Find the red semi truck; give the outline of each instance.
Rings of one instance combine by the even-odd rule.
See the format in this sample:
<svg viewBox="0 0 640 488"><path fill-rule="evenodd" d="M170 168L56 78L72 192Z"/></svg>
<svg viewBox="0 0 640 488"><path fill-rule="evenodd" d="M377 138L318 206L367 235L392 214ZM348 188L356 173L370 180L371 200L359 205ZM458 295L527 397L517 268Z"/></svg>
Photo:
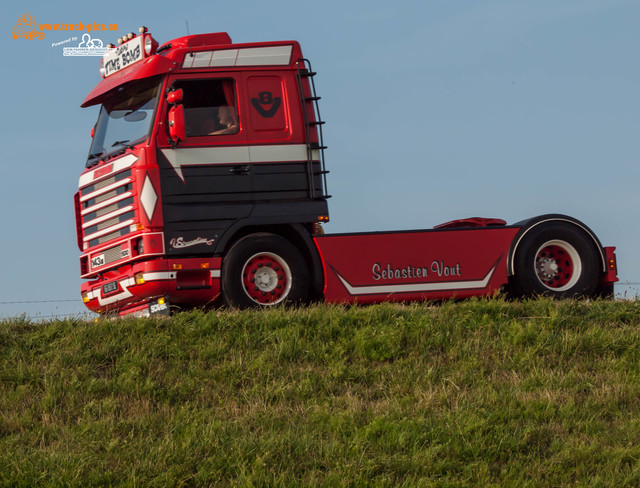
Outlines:
<svg viewBox="0 0 640 488"><path fill-rule="evenodd" d="M586 224L565 215L543 215L512 224L493 218L460 219L425 230L324 235L321 225L329 220L322 126L312 70L296 41L233 44L227 33L190 35L159 45L143 27L138 35L130 34L100 60L103 79L86 98L81 106L101 105L85 170L80 176L75 205L84 304L93 312L143 315L167 312L171 309L223 303L232 307L269 306L285 302L371 303L385 301L437 300L491 295L502 289L514 296L594 297L611 295L617 275L614 247L604 247Z"/></svg>

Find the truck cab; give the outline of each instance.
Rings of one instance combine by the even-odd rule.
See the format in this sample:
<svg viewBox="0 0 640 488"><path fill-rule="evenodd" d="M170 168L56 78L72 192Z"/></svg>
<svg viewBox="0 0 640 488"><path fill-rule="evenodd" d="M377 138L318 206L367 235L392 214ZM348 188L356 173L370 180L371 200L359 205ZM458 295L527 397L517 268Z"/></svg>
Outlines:
<svg viewBox="0 0 640 488"><path fill-rule="evenodd" d="M228 248L253 231L281 235L301 248L306 267L320 269L311 238L317 223L328 221L326 180L315 98L310 80L313 74L296 41L243 44L233 44L226 33L185 36L159 46L145 30L105 56L103 63L104 78L83 102L82 106L101 105L86 166L75 198L82 277L90 280L83 285L83 300L94 312L144 310L157 299L176 305L199 305L212 302L220 295L220 260ZM322 285L318 280L304 295L318 294Z"/></svg>

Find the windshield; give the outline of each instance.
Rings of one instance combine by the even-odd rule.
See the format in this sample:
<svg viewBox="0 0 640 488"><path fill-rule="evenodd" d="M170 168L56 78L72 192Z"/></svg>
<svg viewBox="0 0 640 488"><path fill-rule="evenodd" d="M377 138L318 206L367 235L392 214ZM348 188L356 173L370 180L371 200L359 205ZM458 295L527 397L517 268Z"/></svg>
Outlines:
<svg viewBox="0 0 640 488"><path fill-rule="evenodd" d="M98 160L114 153L122 151L145 139L148 135L155 108L160 81L158 77L153 77L139 82L133 85L120 86L115 93L106 100L102 105L96 126L93 140L89 154L87 165L95 164Z"/></svg>

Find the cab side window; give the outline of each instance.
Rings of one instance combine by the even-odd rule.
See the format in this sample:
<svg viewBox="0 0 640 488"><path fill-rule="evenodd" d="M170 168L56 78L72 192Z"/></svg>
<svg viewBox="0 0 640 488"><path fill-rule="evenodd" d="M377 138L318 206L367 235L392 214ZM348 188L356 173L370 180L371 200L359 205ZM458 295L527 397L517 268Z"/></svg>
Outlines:
<svg viewBox="0 0 640 488"><path fill-rule="evenodd" d="M200 79L196 80L179 80L174 83L174 88L183 90L183 102L187 137L235 134L240 131L238 116L234 81L230 79Z"/></svg>

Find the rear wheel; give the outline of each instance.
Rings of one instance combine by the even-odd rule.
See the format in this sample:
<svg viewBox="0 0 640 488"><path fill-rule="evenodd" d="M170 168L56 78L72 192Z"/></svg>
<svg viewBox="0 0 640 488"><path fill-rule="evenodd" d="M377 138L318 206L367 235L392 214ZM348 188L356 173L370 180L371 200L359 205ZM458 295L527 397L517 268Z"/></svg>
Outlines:
<svg viewBox="0 0 640 488"><path fill-rule="evenodd" d="M512 291L518 296L548 295L557 298L580 297L594 296L600 275L600 261L595 243L589 236L576 226L563 222L553 222L548 224L542 224L528 232L518 247L514 259L514 275L512 279Z"/></svg>
<svg viewBox="0 0 640 488"><path fill-rule="evenodd" d="M222 292L225 303L230 307L243 308L271 306L286 302L300 302L307 299L309 290L309 272L301 253L288 240L273 234L254 234L243 238L233 245L223 260L222 271Z"/></svg>

